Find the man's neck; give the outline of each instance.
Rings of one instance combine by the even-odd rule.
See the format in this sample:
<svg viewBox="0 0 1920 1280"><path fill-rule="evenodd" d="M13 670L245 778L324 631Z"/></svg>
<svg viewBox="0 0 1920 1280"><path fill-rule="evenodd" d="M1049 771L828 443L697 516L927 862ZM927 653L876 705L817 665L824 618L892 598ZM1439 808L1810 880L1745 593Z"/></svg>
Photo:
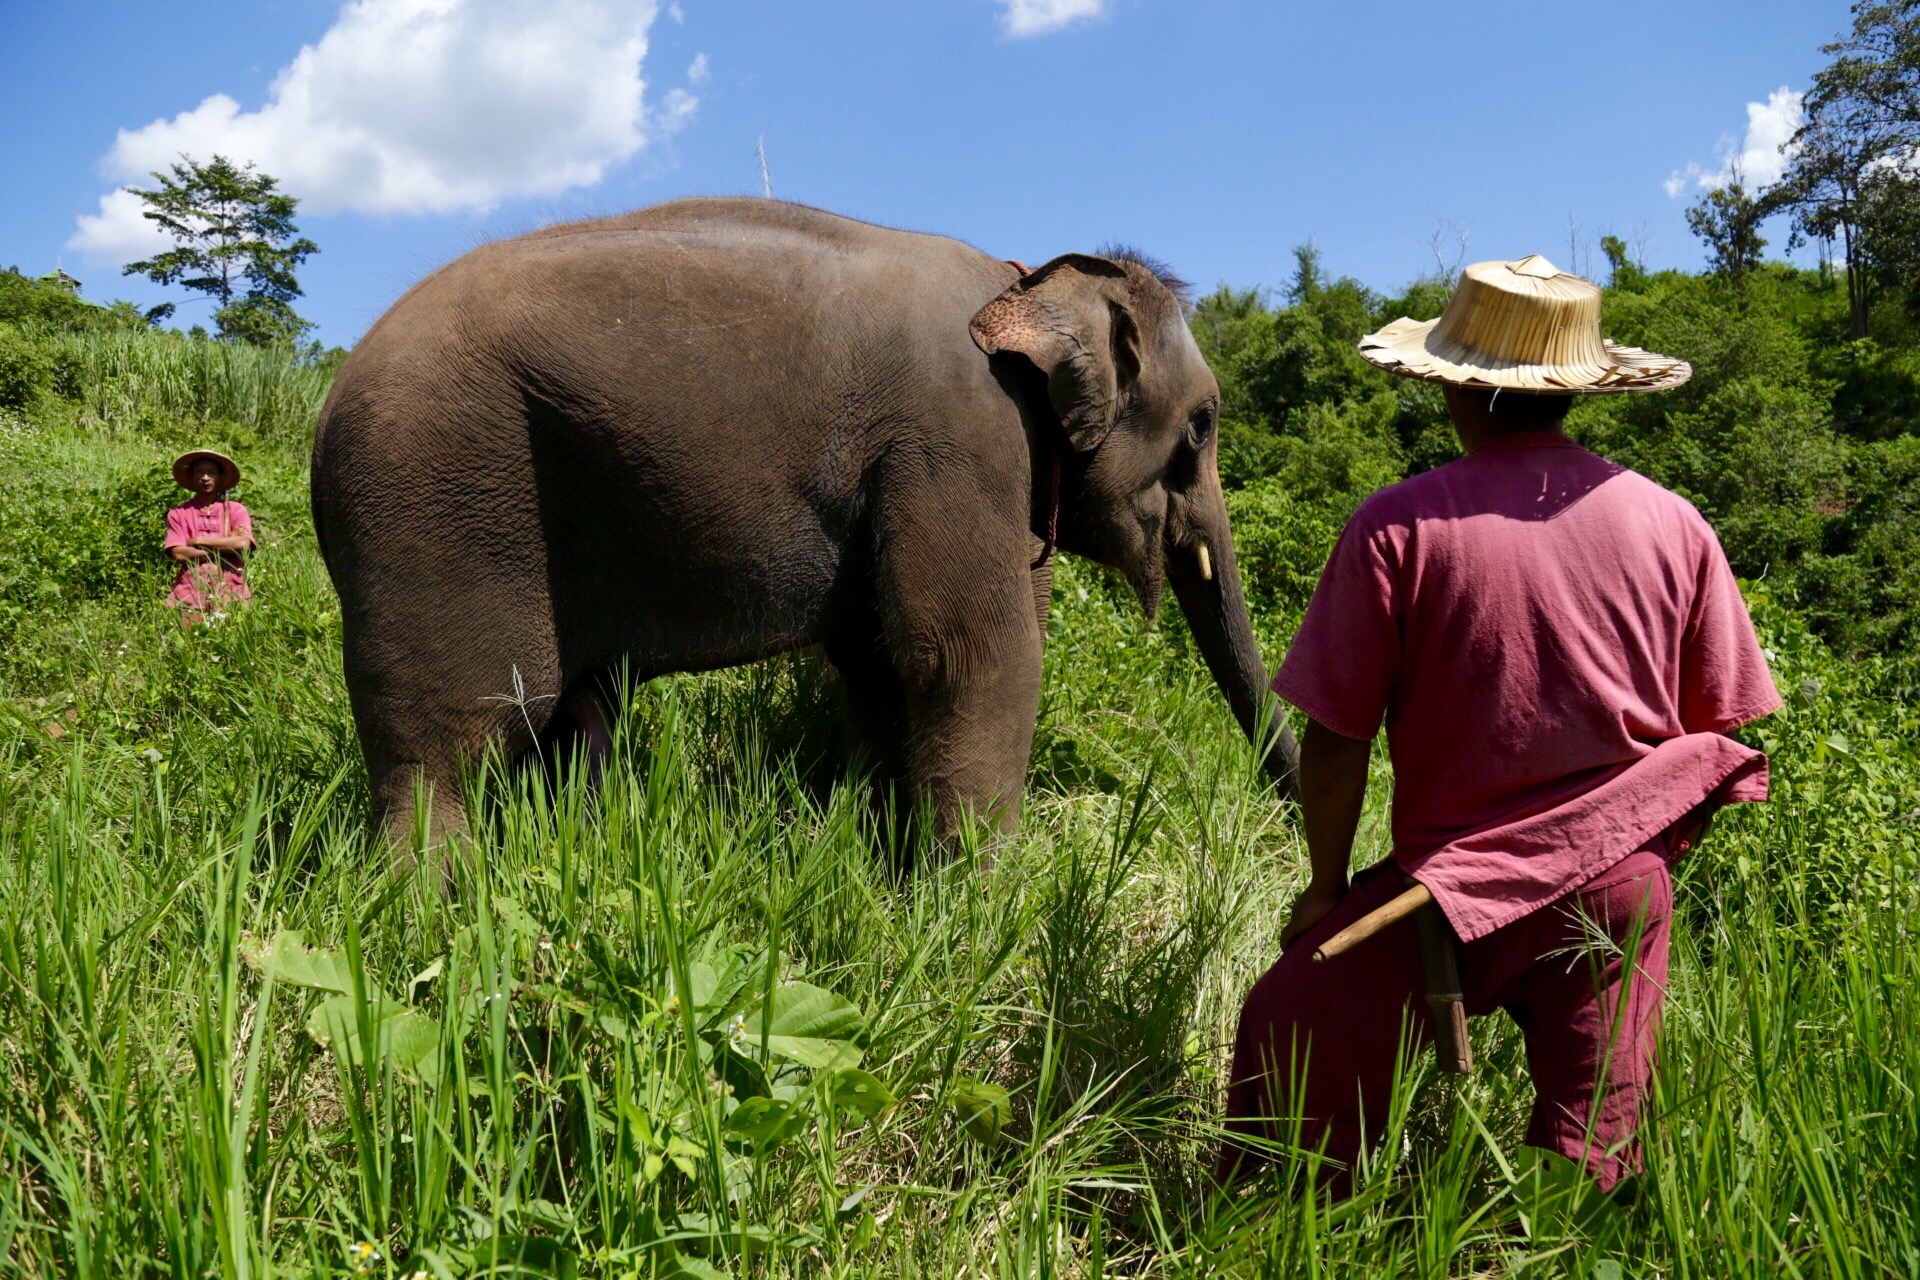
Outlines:
<svg viewBox="0 0 1920 1280"><path fill-rule="evenodd" d="M1462 421L1456 418L1453 424L1464 450L1470 453L1484 444L1512 436L1529 435L1546 435L1564 439L1564 422L1537 424L1512 424L1502 421Z"/></svg>

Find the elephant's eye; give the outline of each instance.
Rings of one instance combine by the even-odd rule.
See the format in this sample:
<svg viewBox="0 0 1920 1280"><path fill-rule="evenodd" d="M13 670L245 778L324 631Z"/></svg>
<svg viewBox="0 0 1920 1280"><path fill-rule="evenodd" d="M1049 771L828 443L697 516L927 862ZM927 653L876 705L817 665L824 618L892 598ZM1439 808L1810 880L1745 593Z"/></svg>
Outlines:
<svg viewBox="0 0 1920 1280"><path fill-rule="evenodd" d="M1190 417L1187 429L1190 446L1197 451L1204 448L1210 440L1216 425L1217 407L1213 402L1209 402L1196 409Z"/></svg>

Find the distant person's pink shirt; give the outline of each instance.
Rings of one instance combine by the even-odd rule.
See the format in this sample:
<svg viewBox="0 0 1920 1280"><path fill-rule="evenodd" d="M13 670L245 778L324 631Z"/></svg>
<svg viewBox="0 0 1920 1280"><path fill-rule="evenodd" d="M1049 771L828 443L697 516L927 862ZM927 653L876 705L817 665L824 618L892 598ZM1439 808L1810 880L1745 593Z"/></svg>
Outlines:
<svg viewBox="0 0 1920 1280"><path fill-rule="evenodd" d="M181 562L169 600L196 613L228 603L249 599L250 593L244 578L244 565L238 552L210 552L207 560ZM246 537L250 545L254 544L249 515L243 504L229 500L205 501L197 497L168 511L164 550L188 545L193 538L238 535Z"/></svg>
<svg viewBox="0 0 1920 1280"><path fill-rule="evenodd" d="M1495 438L1456 461L1377 493L1360 508L1338 542L1273 689L1319 722L1344 736L1369 740L1384 722L1394 768L1393 841L1398 864L1430 889L1463 940L1472 940L1549 903L1655 838L1711 795L1723 803L1767 798L1766 757L1723 734L1781 705L1742 600L1713 530L1687 500L1555 434L1533 433Z"/></svg>

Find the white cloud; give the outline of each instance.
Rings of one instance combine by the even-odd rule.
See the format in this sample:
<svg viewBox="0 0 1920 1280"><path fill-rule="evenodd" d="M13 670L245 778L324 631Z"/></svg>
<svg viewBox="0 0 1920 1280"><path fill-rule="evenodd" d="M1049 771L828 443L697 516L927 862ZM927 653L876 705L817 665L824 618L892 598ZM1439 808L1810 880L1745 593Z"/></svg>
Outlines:
<svg viewBox="0 0 1920 1280"><path fill-rule="evenodd" d="M1730 137L1722 141L1718 166L1711 170L1697 161L1673 172L1662 185L1670 198L1676 198L1691 185L1704 189L1720 189L1734 180L1736 174L1749 191L1768 186L1780 180L1792 156L1791 139L1804 120L1803 93L1783 86L1770 94L1766 102L1749 102L1746 106L1748 121L1745 137L1737 146Z"/></svg>
<svg viewBox="0 0 1920 1280"><path fill-rule="evenodd" d="M1062 29L1075 22L1100 16L1105 10L1105 0L998 0L1004 9L1003 24L1008 35L1018 38L1042 35Z"/></svg>
<svg viewBox="0 0 1920 1280"><path fill-rule="evenodd" d="M696 57L687 70L686 77L689 83L697 85L704 83L709 79L711 73L708 54L701 52Z"/></svg>
<svg viewBox="0 0 1920 1280"><path fill-rule="evenodd" d="M274 80L264 106L249 112L227 94L215 94L188 111L119 134L102 167L111 179L142 185L184 153L204 161L217 152L275 176L306 212L440 213L485 209L512 197L548 196L598 183L609 170L684 124L698 107L697 97L676 88L650 109L641 70L657 6L654 0L548 0L533 6L514 0L351 0L318 43L304 47ZM141 218L138 199L118 190L102 197L98 214L83 215L68 245L96 260L124 261L155 248L159 240Z"/></svg>

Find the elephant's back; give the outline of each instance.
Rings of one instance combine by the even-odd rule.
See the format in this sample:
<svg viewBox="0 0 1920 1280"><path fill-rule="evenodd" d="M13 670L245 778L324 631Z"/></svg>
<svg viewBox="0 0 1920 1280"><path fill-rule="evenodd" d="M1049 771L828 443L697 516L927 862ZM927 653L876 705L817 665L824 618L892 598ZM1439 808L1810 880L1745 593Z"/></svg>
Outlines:
<svg viewBox="0 0 1920 1280"><path fill-rule="evenodd" d="M759 198L711 197L676 200L604 218L557 224L499 243L494 247L539 245L546 241L567 240L590 243L593 239L637 232L677 237L734 248L751 255L770 251L863 254L882 258L892 255L924 261L946 259L975 266L994 264L995 259L952 237L887 227L798 203ZM671 241L661 242L660 252L671 253Z"/></svg>
<svg viewBox="0 0 1920 1280"><path fill-rule="evenodd" d="M906 434L1000 427L989 401L1004 401L966 327L974 312L1013 280L1012 268L955 240L883 228L796 205L762 200L687 200L484 245L418 283L371 328L339 373L316 439L313 505L325 539L352 550L403 545L418 559L441 554L412 544L426 514L453 544L530 544L515 573L578 602L625 598L620 565L657 563L662 590L705 581L731 584L714 618L764 614L769 644L801 636L861 518L864 478L889 442Z"/></svg>

